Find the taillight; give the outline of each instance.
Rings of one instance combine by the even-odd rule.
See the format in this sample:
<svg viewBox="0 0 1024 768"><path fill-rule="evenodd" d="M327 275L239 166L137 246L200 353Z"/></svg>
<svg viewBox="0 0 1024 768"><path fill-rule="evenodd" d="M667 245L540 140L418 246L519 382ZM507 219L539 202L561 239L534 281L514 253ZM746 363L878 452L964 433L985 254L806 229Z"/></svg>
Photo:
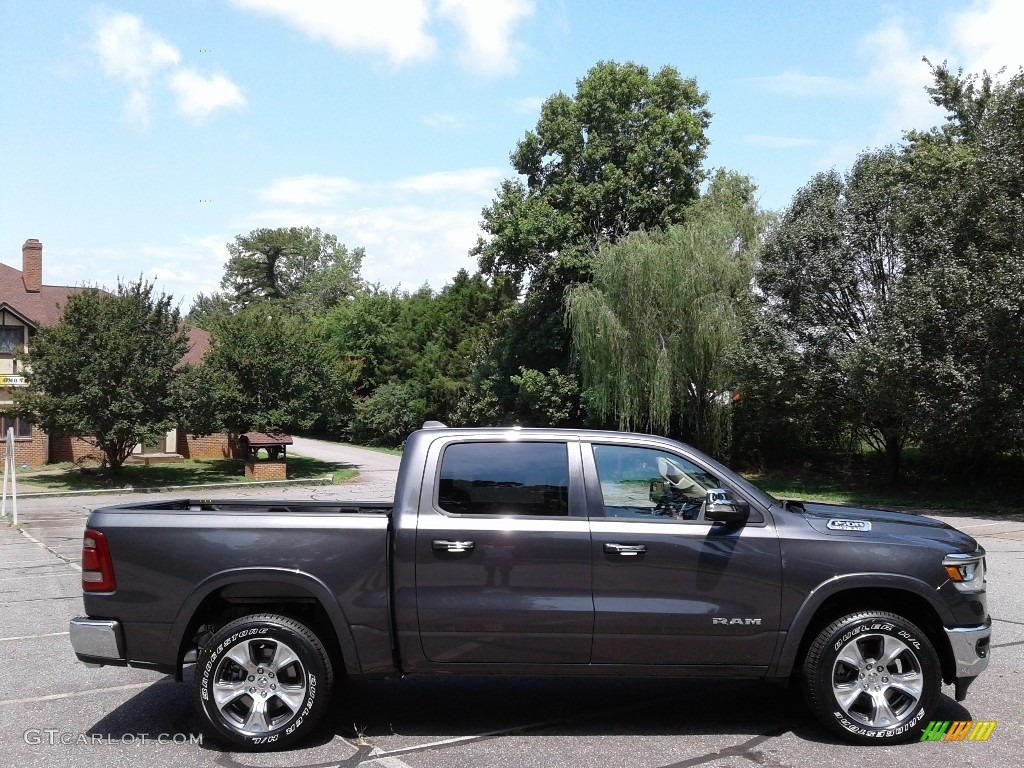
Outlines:
<svg viewBox="0 0 1024 768"><path fill-rule="evenodd" d="M98 531L87 529L84 535L82 553L82 586L84 592L112 592L116 587L110 555L104 535Z"/></svg>

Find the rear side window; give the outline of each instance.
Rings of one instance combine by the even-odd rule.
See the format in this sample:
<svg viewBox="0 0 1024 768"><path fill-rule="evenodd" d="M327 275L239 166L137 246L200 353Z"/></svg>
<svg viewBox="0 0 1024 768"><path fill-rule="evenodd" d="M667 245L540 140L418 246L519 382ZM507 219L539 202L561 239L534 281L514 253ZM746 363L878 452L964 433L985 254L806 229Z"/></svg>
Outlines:
<svg viewBox="0 0 1024 768"><path fill-rule="evenodd" d="M437 502L440 509L453 514L516 516L563 516L568 514L568 467L566 443L472 442L450 444L445 450L442 458Z"/></svg>

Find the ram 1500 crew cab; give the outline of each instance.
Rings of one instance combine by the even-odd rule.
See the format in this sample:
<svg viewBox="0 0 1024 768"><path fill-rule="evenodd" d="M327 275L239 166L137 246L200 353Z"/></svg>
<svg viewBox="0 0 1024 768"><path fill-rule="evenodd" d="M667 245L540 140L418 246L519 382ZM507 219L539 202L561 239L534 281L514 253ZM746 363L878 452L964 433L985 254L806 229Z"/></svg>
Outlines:
<svg viewBox="0 0 1024 768"><path fill-rule="evenodd" d="M971 537L933 519L908 514L776 501L724 466L686 445L651 435L544 429L450 429L437 426L411 434L402 458L393 503L179 500L98 508L88 518L82 558L85 617L71 621L70 638L78 659L91 664L148 667L181 677L183 665L194 664L194 701L209 728L236 747L269 750L301 739L321 717L337 677L449 674L695 676L797 680L816 716L836 735L857 742L883 744L916 739L935 711L943 683L952 684L958 701L988 664L990 625L985 592L985 553Z"/></svg>

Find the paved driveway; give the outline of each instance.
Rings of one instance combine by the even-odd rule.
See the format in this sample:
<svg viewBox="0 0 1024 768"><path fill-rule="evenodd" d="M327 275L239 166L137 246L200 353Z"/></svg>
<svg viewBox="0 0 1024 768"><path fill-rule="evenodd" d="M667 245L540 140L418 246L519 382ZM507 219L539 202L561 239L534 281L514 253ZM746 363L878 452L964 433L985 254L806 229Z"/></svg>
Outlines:
<svg viewBox="0 0 1024 768"><path fill-rule="evenodd" d="M369 500L392 500L400 461L400 456L319 440L296 437L290 452L327 462L333 462L342 467L356 469L360 474L354 483L345 485L345 494L350 492L354 495L345 497Z"/></svg>
<svg viewBox="0 0 1024 768"><path fill-rule="evenodd" d="M757 683L724 681L489 679L419 679L342 683L325 721L302 748L277 754L251 755L222 752L211 738L195 744L201 729L191 707L190 671L182 684L147 671L115 668L88 669L75 661L67 637L67 621L82 611L78 569L82 526L89 507L127 497L20 501L25 536L0 523L0 647L4 660L0 705L0 766L142 765L146 766L275 766L416 768L546 766L726 767L879 765L924 768L972 765L987 767L1018 765L1024 741L1024 523L965 517L948 520L978 538L989 552L989 591L994 621L993 661L962 706L952 701L947 687L939 715L942 719L999 721L988 743L917 743L896 748L852 747L834 742L810 717L796 694ZM329 459L359 466L372 478L346 486L231 490L224 495L270 498L367 498L398 458L361 452ZM296 447L296 452L331 449L313 444Z"/></svg>

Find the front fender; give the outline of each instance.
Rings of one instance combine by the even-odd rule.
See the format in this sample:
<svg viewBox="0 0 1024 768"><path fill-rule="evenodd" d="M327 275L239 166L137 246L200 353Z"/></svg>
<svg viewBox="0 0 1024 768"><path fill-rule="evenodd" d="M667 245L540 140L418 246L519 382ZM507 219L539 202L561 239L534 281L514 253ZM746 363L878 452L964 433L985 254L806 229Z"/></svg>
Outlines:
<svg viewBox="0 0 1024 768"><path fill-rule="evenodd" d="M774 661L769 667L768 677L787 677L792 673L802 641L816 614L826 601L842 593L857 590L893 590L907 594L919 600L934 612L943 625L948 626L955 624L954 616L947 605L940 600L934 587L921 580L904 574L884 573L857 573L836 576L820 584L811 591L795 614L781 642ZM869 602L864 605L865 609L882 607ZM934 644L944 642L943 638L933 638Z"/></svg>

